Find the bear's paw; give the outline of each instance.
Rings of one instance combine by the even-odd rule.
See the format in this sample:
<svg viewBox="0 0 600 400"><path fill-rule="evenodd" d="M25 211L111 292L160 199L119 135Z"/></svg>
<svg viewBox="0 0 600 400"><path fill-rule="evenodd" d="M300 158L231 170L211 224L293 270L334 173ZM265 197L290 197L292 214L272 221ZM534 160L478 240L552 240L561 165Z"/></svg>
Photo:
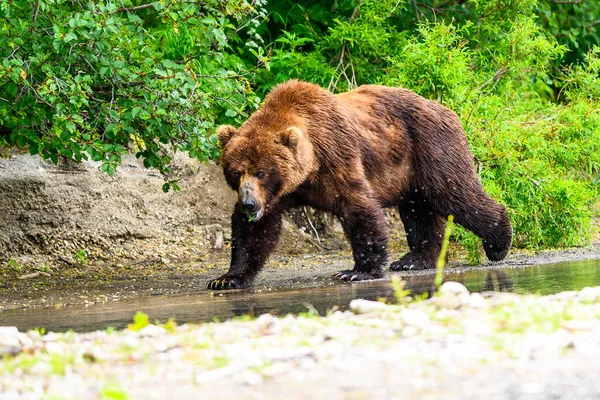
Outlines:
<svg viewBox="0 0 600 400"><path fill-rule="evenodd" d="M244 279L240 277L232 276L224 276L217 279L211 280L207 285L207 289L214 290L240 289L247 288L249 283Z"/></svg>
<svg viewBox="0 0 600 400"><path fill-rule="evenodd" d="M370 272L365 272L354 270L343 270L333 275L331 279L346 282L351 282L367 280L371 280L378 279L383 277L383 272L378 271Z"/></svg>

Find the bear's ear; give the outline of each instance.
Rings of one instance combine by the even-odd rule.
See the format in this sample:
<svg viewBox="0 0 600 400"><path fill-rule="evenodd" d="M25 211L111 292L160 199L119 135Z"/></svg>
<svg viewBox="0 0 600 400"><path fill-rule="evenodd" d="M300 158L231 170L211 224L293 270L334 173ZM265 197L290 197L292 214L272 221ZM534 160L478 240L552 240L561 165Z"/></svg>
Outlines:
<svg viewBox="0 0 600 400"><path fill-rule="evenodd" d="M216 132L217 135L222 148L224 148L231 139L237 132L236 128L230 125L223 125L218 128Z"/></svg>
<svg viewBox="0 0 600 400"><path fill-rule="evenodd" d="M302 131L296 127L293 126L288 128L279 134L275 141L277 143L279 143L285 146L293 149L297 146L299 141L303 136Z"/></svg>

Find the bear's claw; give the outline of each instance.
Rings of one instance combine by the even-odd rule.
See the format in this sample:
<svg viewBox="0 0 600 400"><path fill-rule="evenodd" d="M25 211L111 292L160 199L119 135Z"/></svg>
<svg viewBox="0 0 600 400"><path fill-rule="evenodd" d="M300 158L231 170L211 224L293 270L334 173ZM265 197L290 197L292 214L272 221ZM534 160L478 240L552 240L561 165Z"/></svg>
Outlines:
<svg viewBox="0 0 600 400"><path fill-rule="evenodd" d="M409 271L429 269L435 268L435 260L430 260L423 256L412 252L409 252L399 260L392 262L389 268L392 271Z"/></svg>
<svg viewBox="0 0 600 400"><path fill-rule="evenodd" d="M350 282L368 280L376 279L382 276L367 273L363 272L359 272L352 270L343 270L333 275L331 279L338 280L344 282Z"/></svg>
<svg viewBox="0 0 600 400"><path fill-rule="evenodd" d="M215 279L211 281L207 284L207 289L216 290L239 289L246 288L246 283L238 278L232 277L220 277L222 278Z"/></svg>

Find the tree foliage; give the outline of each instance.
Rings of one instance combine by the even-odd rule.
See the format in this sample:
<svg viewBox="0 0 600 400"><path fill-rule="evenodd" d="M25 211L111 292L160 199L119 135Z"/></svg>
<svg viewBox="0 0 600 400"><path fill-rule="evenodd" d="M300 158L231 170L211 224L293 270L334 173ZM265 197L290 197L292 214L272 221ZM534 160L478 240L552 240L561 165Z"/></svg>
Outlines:
<svg viewBox="0 0 600 400"><path fill-rule="evenodd" d="M148 3L118 2L114 1L88 2L56 0L24 1L4 1L0 2L2 30L0 37L0 124L4 141L24 147L56 163L59 157L100 161L102 170L112 174L121 160L122 154L133 149L146 165L168 173L173 150L185 150L202 161L219 155L212 129L216 122L243 117L247 109L255 109L258 100L248 82L254 73L228 47L229 38L260 15L246 0L187 2L164 0Z"/></svg>

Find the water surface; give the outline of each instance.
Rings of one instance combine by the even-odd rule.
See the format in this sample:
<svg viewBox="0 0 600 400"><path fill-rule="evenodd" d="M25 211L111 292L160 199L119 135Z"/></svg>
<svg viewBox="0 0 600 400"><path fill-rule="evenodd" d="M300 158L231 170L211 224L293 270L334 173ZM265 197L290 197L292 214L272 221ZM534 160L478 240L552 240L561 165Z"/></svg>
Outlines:
<svg viewBox="0 0 600 400"><path fill-rule="evenodd" d="M90 331L110 327L125 328L137 311L142 311L150 316L151 321L164 321L173 316L178 323L195 323L225 319L246 314L257 315L268 312L279 315L304 312L311 308L323 315L335 307L345 310L352 299L359 298L374 300L381 298L393 298L389 280L362 283L328 285L323 287L286 290L240 291L205 293L195 295L146 298L92 305L88 307L74 306L59 308L41 308L0 312L0 325L16 325L21 331L41 326L48 331ZM600 260L585 260L581 261L498 269L468 269L462 272L451 271L445 275L445 279L461 282L471 291L501 290L522 293L550 294L570 290L579 290L587 286L600 286ZM422 293L431 289L434 275L405 275L402 279L406 281L406 288L415 293Z"/></svg>

